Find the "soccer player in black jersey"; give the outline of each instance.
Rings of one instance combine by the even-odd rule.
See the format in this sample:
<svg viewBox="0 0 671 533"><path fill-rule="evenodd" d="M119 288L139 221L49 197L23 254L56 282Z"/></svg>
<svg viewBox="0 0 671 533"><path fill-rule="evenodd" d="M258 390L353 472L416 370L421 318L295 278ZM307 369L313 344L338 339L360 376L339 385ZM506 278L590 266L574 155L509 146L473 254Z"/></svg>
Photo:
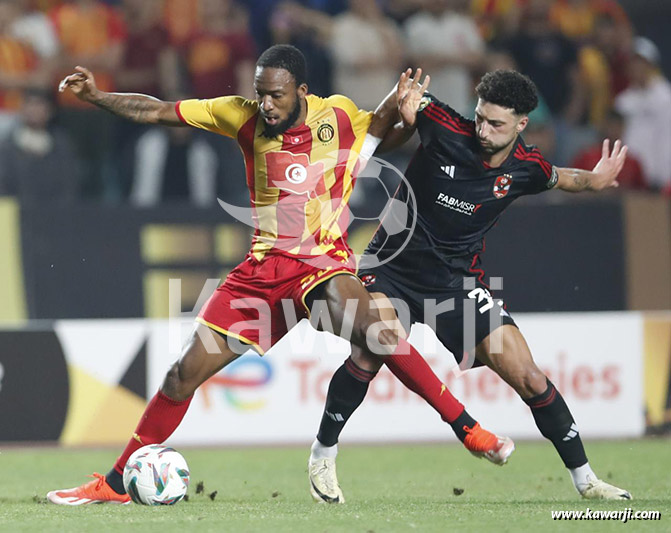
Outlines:
<svg viewBox="0 0 671 533"><path fill-rule="evenodd" d="M514 71L496 71L485 74L476 89L478 99L473 122L427 93L408 77L402 78L397 90L400 120L386 135L380 149L396 148L418 130L421 143L405 174L416 198L416 226L405 248L398 253L408 234L388 235L381 226L369 244L367 252L383 260L397 254L393 259L371 270L365 270L365 255L360 277L370 291L405 302L412 322L424 322L432 327L443 344L453 353L463 369L486 364L515 390L531 410L540 433L551 441L570 473L576 490L587 499L631 499L630 494L599 479L590 468L574 419L559 391L536 365L523 336L501 301L495 300L486 286L480 260L484 236L508 205L518 197L557 188L568 191L601 190L617 186L616 178L625 160L627 148L617 140L611 152L608 140L604 141L601 159L592 171L554 167L533 147L525 145L521 135L538 100L535 86L530 79ZM332 484L337 487L335 464L338 436L348 419L364 398L370 379L362 380L362 368L372 375L381 365L375 358L353 346L352 361L338 369L332 378L318 435L312 447L311 460L329 456L333 470ZM396 196L405 201L409 192L403 183Z"/></svg>

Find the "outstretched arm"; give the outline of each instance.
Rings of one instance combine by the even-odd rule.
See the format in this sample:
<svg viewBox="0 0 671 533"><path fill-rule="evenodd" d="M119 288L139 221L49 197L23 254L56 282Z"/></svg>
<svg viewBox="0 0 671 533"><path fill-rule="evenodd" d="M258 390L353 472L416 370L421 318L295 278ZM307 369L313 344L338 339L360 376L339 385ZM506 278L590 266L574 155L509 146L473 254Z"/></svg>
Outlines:
<svg viewBox="0 0 671 533"><path fill-rule="evenodd" d="M616 140L611 151L610 148L610 141L607 139L603 141L602 150L602 157L592 171L588 171L574 168L557 168L558 176L557 188L571 192L578 192L588 190L597 191L618 186L617 177L623 166L626 158L627 146L622 144L620 140Z"/></svg>
<svg viewBox="0 0 671 533"><path fill-rule="evenodd" d="M427 75L420 86L422 69L418 68L413 79L412 70L408 69L401 74L396 88L387 98L393 97L397 107L395 116L398 121L392 127L388 128L383 140L378 149L379 153L392 150L404 144L412 135L416 128L416 115L422 98L430 83L430 76Z"/></svg>
<svg viewBox="0 0 671 533"><path fill-rule="evenodd" d="M150 96L130 93L109 93L99 90L96 86L94 77L90 71L83 67L77 66L74 73L63 79L59 85L59 92L69 89L80 99L90 103L124 118L141 123L180 126L184 125L177 114L175 107L175 102L166 102Z"/></svg>

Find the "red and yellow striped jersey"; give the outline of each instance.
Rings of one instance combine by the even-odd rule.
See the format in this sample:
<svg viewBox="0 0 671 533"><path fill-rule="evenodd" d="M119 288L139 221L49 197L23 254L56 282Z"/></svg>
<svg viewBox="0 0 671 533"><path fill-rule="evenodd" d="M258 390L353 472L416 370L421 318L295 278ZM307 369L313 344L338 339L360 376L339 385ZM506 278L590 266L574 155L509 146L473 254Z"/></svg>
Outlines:
<svg viewBox="0 0 671 533"><path fill-rule="evenodd" d="M261 135L264 125L257 102L237 96L222 97L208 100L188 100L177 103L177 113L185 123L237 139L245 159L247 183L250 193L255 232L251 252L258 261L268 254L286 254L302 258L316 257L341 251L351 254L346 242L349 213L347 205L353 188L358 167L358 157L373 114L359 109L349 98L339 95L323 98L307 95L307 116L304 124L288 130L280 136L270 139Z"/></svg>

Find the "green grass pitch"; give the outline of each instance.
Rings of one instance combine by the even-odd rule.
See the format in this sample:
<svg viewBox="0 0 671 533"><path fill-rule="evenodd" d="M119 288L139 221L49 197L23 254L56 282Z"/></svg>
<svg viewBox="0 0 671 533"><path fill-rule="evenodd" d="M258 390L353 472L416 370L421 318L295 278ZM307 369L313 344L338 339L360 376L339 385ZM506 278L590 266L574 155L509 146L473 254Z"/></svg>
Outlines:
<svg viewBox="0 0 671 533"><path fill-rule="evenodd" d="M86 480L85 475L95 471L105 472L116 456L116 450L83 450L15 448L0 449L2 480L0 487L0 532L92 532L119 531L202 532L353 532L512 531L671 531L671 441L664 439L586 443L593 468L603 478L630 491L635 499L630 502L590 502L579 499L563 466L548 442L520 442L509 464L501 468L474 458L457 444L437 445L341 446L337 472L348 502L344 505L316 505L309 496L306 469L308 448L182 449L192 472L189 500L170 507L92 505L76 508L46 505L44 496L48 490L73 486ZM583 521L579 523L552 521L550 510L583 510L587 508L603 510L631 509L661 511L661 521L650 522ZM203 481L204 494L195 495L196 484Z"/></svg>

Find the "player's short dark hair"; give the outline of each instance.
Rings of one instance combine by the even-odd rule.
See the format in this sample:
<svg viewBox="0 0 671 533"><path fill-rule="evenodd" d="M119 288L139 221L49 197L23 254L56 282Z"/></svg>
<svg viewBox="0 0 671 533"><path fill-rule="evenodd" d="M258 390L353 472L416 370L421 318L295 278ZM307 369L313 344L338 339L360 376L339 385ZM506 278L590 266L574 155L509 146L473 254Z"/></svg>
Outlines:
<svg viewBox="0 0 671 533"><path fill-rule="evenodd" d="M530 78L514 70L497 70L485 74L476 88L476 94L483 101L513 110L517 115L527 115L538 106L538 94L536 86Z"/></svg>
<svg viewBox="0 0 671 533"><path fill-rule="evenodd" d="M291 45L282 44L272 46L263 52L256 64L259 67L266 67L283 69L289 72L293 77L297 87L307 81L307 70L305 57L299 49Z"/></svg>

